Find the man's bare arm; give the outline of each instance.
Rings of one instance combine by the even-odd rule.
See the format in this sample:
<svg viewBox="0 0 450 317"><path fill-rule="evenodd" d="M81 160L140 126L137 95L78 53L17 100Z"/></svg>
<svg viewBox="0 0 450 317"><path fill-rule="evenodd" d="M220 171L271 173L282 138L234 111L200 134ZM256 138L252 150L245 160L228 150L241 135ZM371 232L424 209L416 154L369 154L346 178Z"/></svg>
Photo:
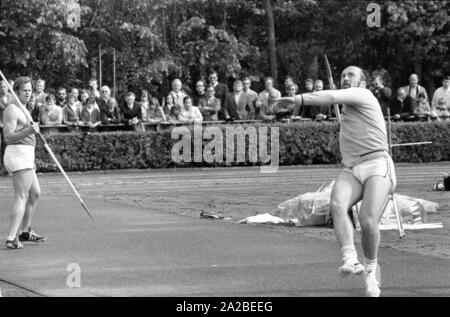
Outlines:
<svg viewBox="0 0 450 317"><path fill-rule="evenodd" d="M18 141L31 134L34 134L38 132L38 128L33 125L29 125L20 131L16 131L17 127L17 122L20 115L17 108L13 106L8 106L3 115L3 128L5 140L8 143L14 143Z"/></svg>

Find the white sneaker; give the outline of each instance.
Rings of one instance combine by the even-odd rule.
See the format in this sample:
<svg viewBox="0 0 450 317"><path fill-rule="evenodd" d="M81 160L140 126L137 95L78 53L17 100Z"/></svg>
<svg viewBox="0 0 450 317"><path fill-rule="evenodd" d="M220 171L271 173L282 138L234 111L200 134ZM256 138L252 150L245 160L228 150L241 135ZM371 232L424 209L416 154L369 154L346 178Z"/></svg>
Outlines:
<svg viewBox="0 0 450 317"><path fill-rule="evenodd" d="M360 275L365 272L365 268L362 264L358 262L346 261L338 270L339 273L341 277L345 278L351 275Z"/></svg>
<svg viewBox="0 0 450 317"><path fill-rule="evenodd" d="M365 287L365 293L366 297L379 297L381 292L380 289L380 284L379 277L377 280L377 273L373 271L374 272L369 272L364 275Z"/></svg>

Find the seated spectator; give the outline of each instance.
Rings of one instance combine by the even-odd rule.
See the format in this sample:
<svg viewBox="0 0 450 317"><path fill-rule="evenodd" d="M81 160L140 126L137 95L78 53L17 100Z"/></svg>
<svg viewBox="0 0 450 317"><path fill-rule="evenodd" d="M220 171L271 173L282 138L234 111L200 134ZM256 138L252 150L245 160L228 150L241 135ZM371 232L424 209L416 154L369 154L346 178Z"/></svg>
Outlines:
<svg viewBox="0 0 450 317"><path fill-rule="evenodd" d="M289 87L295 84L295 83L292 77L290 76L286 76L284 81L284 85L286 94L287 97L287 93L288 87Z"/></svg>
<svg viewBox="0 0 450 317"><path fill-rule="evenodd" d="M276 98L279 98L279 91L278 91L273 88L272 87L269 91L267 102L263 104L260 110L259 116L258 119L266 121L271 121L276 120L277 116L278 108L276 100Z"/></svg>
<svg viewBox="0 0 450 317"><path fill-rule="evenodd" d="M45 80L39 78L36 82L35 90L37 107L39 109L45 105L45 99L48 94L45 91Z"/></svg>
<svg viewBox="0 0 450 317"><path fill-rule="evenodd" d="M166 121L166 117L162 108L159 103L158 99L154 97L153 96L150 103L145 117L147 118L146 122L153 123L165 122Z"/></svg>
<svg viewBox="0 0 450 317"><path fill-rule="evenodd" d="M295 117L299 116L300 112L301 109L294 104L286 102L280 102L278 106L279 108L277 112L277 118L280 119L295 116ZM298 90L298 85L294 83L292 83L287 85L286 91L286 95L289 97L293 97L297 94Z"/></svg>
<svg viewBox="0 0 450 317"><path fill-rule="evenodd" d="M193 95L192 97L193 99L193 105L197 107L199 107L199 102L201 98L205 97L205 90L206 86L204 81L203 80L199 80L196 84L196 91Z"/></svg>
<svg viewBox="0 0 450 317"><path fill-rule="evenodd" d="M181 80L177 78L172 81L172 89L169 93L169 95L171 95L173 99L173 103L174 105L177 104L183 107L184 98L188 95L183 91L182 90L182 84Z"/></svg>
<svg viewBox="0 0 450 317"><path fill-rule="evenodd" d="M41 119L41 124L49 126L52 126L61 125L62 123L63 116L63 112L61 107L57 106L55 102L56 100L55 96L53 94L49 94L45 99L46 103L44 107L43 107L40 115Z"/></svg>
<svg viewBox="0 0 450 317"><path fill-rule="evenodd" d="M102 86L100 90L100 98L97 99L96 102L98 106L99 110L100 110L105 107L108 101L111 96L111 92L109 87L105 85L106 86Z"/></svg>
<svg viewBox="0 0 450 317"><path fill-rule="evenodd" d="M446 104L446 100L444 98L440 98L437 103L436 110L432 110L431 113L431 115L432 119L440 121L450 119L450 115L449 110L450 107Z"/></svg>
<svg viewBox="0 0 450 317"><path fill-rule="evenodd" d="M434 93L431 105L431 109L432 111L436 112L439 100L443 98L444 100L446 105L450 105L450 76L445 76L442 83L442 86L437 89Z"/></svg>
<svg viewBox="0 0 450 317"><path fill-rule="evenodd" d="M41 109L38 105L37 102L37 98L35 94L32 94L29 101L26 105L27 110L31 113L32 118L34 122L40 122L40 117Z"/></svg>
<svg viewBox="0 0 450 317"><path fill-rule="evenodd" d="M414 110L413 108L413 113L415 116L416 120L420 120L427 119L431 114L431 110L430 106L423 93L419 93L417 102L416 102Z"/></svg>
<svg viewBox="0 0 450 317"><path fill-rule="evenodd" d="M83 121L82 123L81 118L82 107L80 107L80 103L76 101L75 95L71 92L68 97L68 103L63 109L63 124L71 126L78 126L83 125Z"/></svg>
<svg viewBox="0 0 450 317"><path fill-rule="evenodd" d="M256 112L261 111L262 108L265 104L265 106L269 106L268 100L269 98L269 94L271 91L273 95L274 94L278 96L274 98L280 98L281 96L281 92L274 88L274 81L272 77L266 77L264 81L265 85L265 90L259 93L258 98L255 105L256 105Z"/></svg>
<svg viewBox="0 0 450 317"><path fill-rule="evenodd" d="M135 94L132 92L127 92L127 93L125 97L125 104L121 106L121 111L122 123L123 123L130 126L135 126L141 122L142 122L142 111L141 106L139 103L135 102Z"/></svg>
<svg viewBox="0 0 450 317"><path fill-rule="evenodd" d="M250 104L249 96L243 90L243 84L241 80L235 80L233 84L233 91L230 93L228 93L225 99L225 103L221 110L225 119L233 121L236 120L247 120L249 113L254 111Z"/></svg>
<svg viewBox="0 0 450 317"><path fill-rule="evenodd" d="M408 120L412 115L413 117L413 110L412 105L410 101L406 99L406 94L404 88L398 88L397 91L395 98L393 98L391 102L390 109L391 115L394 120Z"/></svg>
<svg viewBox="0 0 450 317"><path fill-rule="evenodd" d="M67 91L65 88L61 87L60 87L57 92L57 96L56 105L62 108L63 108L66 106L67 102Z"/></svg>
<svg viewBox="0 0 450 317"><path fill-rule="evenodd" d="M390 88L385 86L382 78L381 75L376 75L373 80L369 88L377 99L378 100L384 117L385 116L387 115L387 109L390 105L392 92Z"/></svg>
<svg viewBox="0 0 450 317"><path fill-rule="evenodd" d="M167 121L173 124L179 122L178 118L181 112L181 108L179 105L175 105L171 108L170 112L167 117Z"/></svg>
<svg viewBox="0 0 450 317"><path fill-rule="evenodd" d="M198 107L201 113L204 120L205 121L218 121L218 113L221 107L221 104L220 99L215 96L215 91L213 86L208 86L206 90L206 96L200 99L199 103L199 107Z"/></svg>
<svg viewBox="0 0 450 317"><path fill-rule="evenodd" d="M201 123L203 120L202 114L198 108L192 105L192 97L188 96L184 98L184 106L181 110L180 115L179 113L178 120L179 122L188 123Z"/></svg>
<svg viewBox="0 0 450 317"><path fill-rule="evenodd" d="M304 93L309 93L313 92L314 88L314 80L311 78L307 78L305 81L305 88Z"/></svg>
<svg viewBox="0 0 450 317"><path fill-rule="evenodd" d="M171 110L173 107L174 106L172 94L171 96L170 94L163 99L163 110L166 115L169 115L171 112Z"/></svg>
<svg viewBox="0 0 450 317"><path fill-rule="evenodd" d="M302 105L302 109L300 109L300 111L299 115L304 118L313 119L315 119L315 114L313 114L313 112L317 112L317 110L313 109L315 107L307 105ZM312 93L314 90L314 80L311 78L307 78L305 81L305 86L304 93Z"/></svg>
<svg viewBox="0 0 450 317"><path fill-rule="evenodd" d="M253 112L251 110L249 111L247 119L250 120L254 120L256 117L256 102L258 98L258 93L250 88L252 83L250 77L244 77L243 80L243 91L247 94L249 95L249 105L250 109L252 109L254 109Z"/></svg>
<svg viewBox="0 0 450 317"><path fill-rule="evenodd" d="M88 127L94 128L101 124L100 115L99 109L95 108L96 103L95 98L91 97L89 97L86 106L82 108L81 115L81 120L85 126L90 126Z"/></svg>
<svg viewBox="0 0 450 317"><path fill-rule="evenodd" d="M119 107L118 107L116 99L112 97L110 97L106 103L106 107L101 109L100 115L100 119L103 125L118 124L122 123L121 122L121 113Z"/></svg>

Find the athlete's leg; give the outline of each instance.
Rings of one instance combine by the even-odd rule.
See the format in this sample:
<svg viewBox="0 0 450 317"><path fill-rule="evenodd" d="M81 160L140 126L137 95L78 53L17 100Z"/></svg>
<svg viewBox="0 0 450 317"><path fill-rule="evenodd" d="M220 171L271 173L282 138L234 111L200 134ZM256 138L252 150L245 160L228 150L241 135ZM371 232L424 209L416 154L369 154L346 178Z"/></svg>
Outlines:
<svg viewBox="0 0 450 317"><path fill-rule="evenodd" d="M29 192L28 198L25 209L25 213L21 224L20 229L21 232L25 232L29 231L29 228L31 224L31 221L34 215L38 200L40 198L41 192L40 186L37 177L36 173L33 171L33 178L31 186Z"/></svg>
<svg viewBox="0 0 450 317"><path fill-rule="evenodd" d="M21 225L25 211L26 204L27 204L29 193L33 179L34 171L30 169L18 171L13 173L14 202L11 218L11 225L9 234L7 240L14 240L17 235L20 224Z"/></svg>
<svg viewBox="0 0 450 317"><path fill-rule="evenodd" d="M331 194L330 207L333 219L334 230L342 252L344 263L339 269L340 274L344 277L350 274L359 274L363 272L363 266L358 262L356 249L354 243L353 232L354 230L350 218L347 211L362 198L363 188L360 182L349 172L343 171L337 178Z"/></svg>

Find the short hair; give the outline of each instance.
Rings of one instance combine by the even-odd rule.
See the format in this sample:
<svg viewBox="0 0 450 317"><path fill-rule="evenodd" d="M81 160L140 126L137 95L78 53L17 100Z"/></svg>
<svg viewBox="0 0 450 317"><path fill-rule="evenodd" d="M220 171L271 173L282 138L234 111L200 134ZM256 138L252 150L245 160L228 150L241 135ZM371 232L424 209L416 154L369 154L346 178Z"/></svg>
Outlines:
<svg viewBox="0 0 450 317"><path fill-rule="evenodd" d="M245 76L245 78L244 76L242 80L243 82L248 80L248 81L252 82L251 78L249 76Z"/></svg>
<svg viewBox="0 0 450 317"><path fill-rule="evenodd" d="M155 105L157 106L155 107L160 107L160 104L158 98L154 97L152 97L150 101L150 104Z"/></svg>
<svg viewBox="0 0 450 317"><path fill-rule="evenodd" d="M141 96L145 95L148 96L149 94L148 90L144 89L141 91Z"/></svg>
<svg viewBox="0 0 450 317"><path fill-rule="evenodd" d="M450 75L446 75L445 77L444 75L443 81L450 80Z"/></svg>
<svg viewBox="0 0 450 317"><path fill-rule="evenodd" d="M125 96L125 98L130 97L131 96L135 98L136 97L134 93L132 91L128 91Z"/></svg>
<svg viewBox="0 0 450 317"><path fill-rule="evenodd" d="M192 98L189 96L187 96L183 98L183 105L189 98L192 102Z"/></svg>
<svg viewBox="0 0 450 317"><path fill-rule="evenodd" d="M31 83L33 89L33 83L31 78L26 76L21 76L14 81L13 88L14 91L18 91L19 89L23 89L24 85L28 83Z"/></svg>
<svg viewBox="0 0 450 317"><path fill-rule="evenodd" d="M243 81L239 79L236 79L233 83L233 85L238 84L239 84L243 85Z"/></svg>
<svg viewBox="0 0 450 317"><path fill-rule="evenodd" d="M285 88L287 89L294 88L297 92L298 90L298 85L294 83L290 84Z"/></svg>
<svg viewBox="0 0 450 317"><path fill-rule="evenodd" d="M420 92L417 96L417 98L426 98L424 93L422 92Z"/></svg>
<svg viewBox="0 0 450 317"><path fill-rule="evenodd" d="M182 81L178 78L177 78L172 81L172 85L176 82L180 82L178 83L182 84Z"/></svg>
<svg viewBox="0 0 450 317"><path fill-rule="evenodd" d="M211 68L208 69L208 76L211 75L215 74L218 75L218 74L217 70L211 67Z"/></svg>
<svg viewBox="0 0 450 317"><path fill-rule="evenodd" d="M68 100L72 98L76 99L75 94L71 93L69 93L67 97Z"/></svg>
<svg viewBox="0 0 450 317"><path fill-rule="evenodd" d="M305 81L305 85L306 83L310 83L313 84L314 82L315 81L311 78L307 78Z"/></svg>
<svg viewBox="0 0 450 317"><path fill-rule="evenodd" d="M64 87L59 87L57 91L58 91L58 92L63 90L67 92L67 89Z"/></svg>
<svg viewBox="0 0 450 317"><path fill-rule="evenodd" d="M96 102L96 101L94 97L89 97L86 102L86 104L95 104Z"/></svg>
<svg viewBox="0 0 450 317"><path fill-rule="evenodd" d="M100 91L104 90L108 89L106 90L110 91L110 88L106 85L102 86L100 89Z"/></svg>
<svg viewBox="0 0 450 317"><path fill-rule="evenodd" d="M92 78L88 80L90 81L88 82L93 82L98 83L97 79L93 78Z"/></svg>
<svg viewBox="0 0 450 317"><path fill-rule="evenodd" d="M117 101L114 97L110 97L107 101L107 106L116 105L117 105Z"/></svg>
<svg viewBox="0 0 450 317"><path fill-rule="evenodd" d="M275 83L273 78L269 76L268 76L264 78L264 82L265 84L268 80L272 81L273 85Z"/></svg>
<svg viewBox="0 0 450 317"><path fill-rule="evenodd" d="M398 95L400 92L405 93L405 89L403 88L398 88L396 92Z"/></svg>
<svg viewBox="0 0 450 317"><path fill-rule="evenodd" d="M319 83L321 83L323 86L323 80L319 79L315 80L314 84Z"/></svg>
<svg viewBox="0 0 450 317"><path fill-rule="evenodd" d="M48 103L52 100L55 101L56 101L56 98L54 94L48 94L45 99L45 102Z"/></svg>
<svg viewBox="0 0 450 317"><path fill-rule="evenodd" d="M44 85L46 81L44 79L40 78L39 77L36 81L36 84L40 82L44 83Z"/></svg>

